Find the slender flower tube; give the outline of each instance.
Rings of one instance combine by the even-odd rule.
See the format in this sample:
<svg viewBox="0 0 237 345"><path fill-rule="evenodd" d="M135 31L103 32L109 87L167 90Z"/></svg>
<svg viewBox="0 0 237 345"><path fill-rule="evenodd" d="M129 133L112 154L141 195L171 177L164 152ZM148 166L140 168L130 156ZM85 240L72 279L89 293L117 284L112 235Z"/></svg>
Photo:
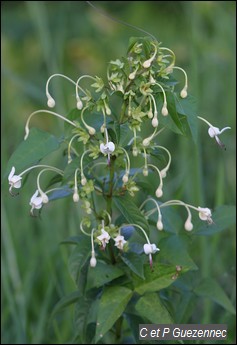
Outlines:
<svg viewBox="0 0 237 345"><path fill-rule="evenodd" d="M72 141L73 143L74 139L80 136L80 134L75 134L70 140L68 146L68 163L69 165L72 161L71 152Z"/></svg>
<svg viewBox="0 0 237 345"><path fill-rule="evenodd" d="M163 230L162 216L161 213L160 208L158 203L155 199L151 198L149 198L145 200L141 205L139 209L141 210L145 205L147 203L150 201L152 201L154 203L157 210L158 214L157 229L159 230Z"/></svg>
<svg viewBox="0 0 237 345"><path fill-rule="evenodd" d="M79 77L76 83L75 82L76 88L76 95L77 103L77 107L80 111L83 107L83 104L79 96L78 89L78 88L86 95L87 95L84 89L79 86L79 82L83 79L86 78L93 79L91 80L96 81L96 78L93 77L89 75L84 75L80 77Z"/></svg>
<svg viewBox="0 0 237 345"><path fill-rule="evenodd" d="M155 100L153 95L151 94L149 94L149 96L153 103L154 109L154 116L152 120L152 126L154 127L158 127L158 114Z"/></svg>
<svg viewBox="0 0 237 345"><path fill-rule="evenodd" d="M139 68L139 66L137 66L135 70L129 74L128 78L131 80L134 80L136 76L136 74Z"/></svg>
<svg viewBox="0 0 237 345"><path fill-rule="evenodd" d="M73 200L75 203L79 201L80 197L79 199L78 187L77 178L77 174L80 169L78 167L75 171L74 176L74 189Z"/></svg>
<svg viewBox="0 0 237 345"><path fill-rule="evenodd" d="M171 155L169 151L169 150L162 146L158 145L157 145L152 148L158 148L164 150L168 155L168 162L166 166L166 167L161 170L161 174L162 178L165 178L166 176L166 174L169 169L171 162Z"/></svg>
<svg viewBox="0 0 237 345"><path fill-rule="evenodd" d="M25 141L28 137L29 133L29 124L32 117L37 114L42 113L47 113L51 115L53 115L59 118L75 127L78 127L75 123L69 120L63 116L57 113L51 111L45 110L38 110L32 113L31 113L27 120L25 127L25 135L24 139Z"/></svg>
<svg viewBox="0 0 237 345"><path fill-rule="evenodd" d="M164 89L161 84L160 84L156 82L155 86L156 85L159 86L161 89L164 97L164 101L163 106L161 112L163 116L167 116L168 115L167 102L166 95Z"/></svg>
<svg viewBox="0 0 237 345"><path fill-rule="evenodd" d="M152 139L156 136L157 132L157 128L155 128L155 129L151 136L148 137L143 140L142 145L145 146L149 146Z"/></svg>
<svg viewBox="0 0 237 345"><path fill-rule="evenodd" d="M37 188L39 192L42 199L43 203L48 203L48 197L45 192L43 192L40 186L40 183L39 183L41 175L46 171L52 171L57 173L61 175L62 177L63 175L63 171L59 169L53 167L51 168L46 168L40 171L40 172L37 177Z"/></svg>
<svg viewBox="0 0 237 345"><path fill-rule="evenodd" d="M188 83L188 79L187 74L184 69L181 68L177 66L174 66L173 69L181 70L183 73L185 77L185 84L183 88L180 93L180 95L182 98L186 98L188 94L187 95Z"/></svg>
<svg viewBox="0 0 237 345"><path fill-rule="evenodd" d="M157 54L157 46L153 43L151 41L151 43L155 49L155 50L152 56L147 60L143 62L143 66L144 68L148 68L152 65L151 64L155 58Z"/></svg>
<svg viewBox="0 0 237 345"><path fill-rule="evenodd" d="M126 150L122 147L119 148L122 149L126 156L127 162L126 166L126 170L125 174L122 179L124 183L127 183L128 181L130 170L130 161L129 156Z"/></svg>
<svg viewBox="0 0 237 345"><path fill-rule="evenodd" d="M90 266L94 268L96 266L97 262L95 255L94 244L94 239L93 237L95 229L92 229L91 234L91 246L92 248L91 253Z"/></svg>
<svg viewBox="0 0 237 345"><path fill-rule="evenodd" d="M220 141L219 136L221 134L225 131L229 129L231 129L231 127L224 127L221 131L219 128L215 127L209 122L205 119L199 116L197 116L198 118L204 122L209 126L208 133L211 138L215 138L215 139L217 143L220 147L225 149L225 145Z"/></svg>
<svg viewBox="0 0 237 345"><path fill-rule="evenodd" d="M151 164L148 164L148 168L149 166L156 170L158 174L160 179L160 183L155 193L157 198L158 198L162 197L163 193L162 186L163 188L163 182L160 170L155 166Z"/></svg>
<svg viewBox="0 0 237 345"><path fill-rule="evenodd" d="M91 150L88 150L84 151L84 152L81 157L80 163L81 171L81 183L83 187L87 182L87 180L84 174L83 161L84 157L87 153L91 152Z"/></svg>
<svg viewBox="0 0 237 345"><path fill-rule="evenodd" d="M46 84L46 95L48 99L48 101L47 103L48 107L53 108L55 105L55 101L49 92L49 84L52 78L56 77L60 77L64 78L69 81L75 85L76 85L76 82L74 81L70 78L62 74L54 74L50 76ZM83 93L85 91L82 89L78 86L77 86Z"/></svg>
<svg viewBox="0 0 237 345"><path fill-rule="evenodd" d="M147 159L147 153L145 148L143 148L145 161L143 170L143 174L144 176L148 176L149 170L148 172Z"/></svg>
<svg viewBox="0 0 237 345"><path fill-rule="evenodd" d="M86 109L87 111L88 107L87 107L83 108L83 109L81 113L81 119L84 125L88 131L90 135L94 135L96 131L95 129L87 124L84 119L84 113Z"/></svg>

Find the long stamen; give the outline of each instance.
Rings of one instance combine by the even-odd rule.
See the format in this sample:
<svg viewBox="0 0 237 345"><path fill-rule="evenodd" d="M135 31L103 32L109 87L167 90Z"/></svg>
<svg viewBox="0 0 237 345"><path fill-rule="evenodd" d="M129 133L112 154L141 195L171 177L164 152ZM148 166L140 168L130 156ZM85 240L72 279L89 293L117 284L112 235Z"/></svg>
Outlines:
<svg viewBox="0 0 237 345"><path fill-rule="evenodd" d="M25 135L24 140L26 140L29 134L29 123L32 117L37 114L42 113L47 113L55 116L58 117L64 121L69 123L70 124L75 127L78 127L75 123L69 120L63 116L57 113L51 111L45 110L40 110L33 112L28 118L25 127Z"/></svg>

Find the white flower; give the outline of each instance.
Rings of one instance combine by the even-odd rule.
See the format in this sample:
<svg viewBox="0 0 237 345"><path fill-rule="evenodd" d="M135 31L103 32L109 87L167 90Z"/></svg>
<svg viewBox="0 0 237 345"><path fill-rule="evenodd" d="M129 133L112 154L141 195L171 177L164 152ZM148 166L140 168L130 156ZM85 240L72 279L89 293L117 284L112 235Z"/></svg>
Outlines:
<svg viewBox="0 0 237 345"><path fill-rule="evenodd" d="M12 188L20 188L21 186L21 179L23 178L17 175L13 175L15 174L15 167L12 167L10 174L9 172L8 180L10 185L9 192L11 193Z"/></svg>
<svg viewBox="0 0 237 345"><path fill-rule="evenodd" d="M149 243L145 244L144 245L144 252L146 255L153 254L154 254L158 251L160 251L160 249L155 246L157 245L153 244L147 244Z"/></svg>
<svg viewBox="0 0 237 345"><path fill-rule="evenodd" d="M104 154L112 154L110 153L114 152L115 148L115 146L113 142L109 142L105 144L101 143L100 146L100 151Z"/></svg>
<svg viewBox="0 0 237 345"><path fill-rule="evenodd" d="M211 224L212 222L213 224L212 217L211 219L212 214L211 210L208 208L206 208L198 207L199 213L199 218L202 220L206 221Z"/></svg>
<svg viewBox="0 0 237 345"><path fill-rule="evenodd" d="M110 235L102 228L101 230L102 234L98 236L97 235L97 239L101 242L103 249L105 249L107 243L109 243L110 237Z"/></svg>
<svg viewBox="0 0 237 345"><path fill-rule="evenodd" d="M32 207L30 212L31 212L32 216L33 214L33 210L35 209L39 209L41 208L43 204L43 200L41 196L38 197L39 192L37 189L36 191L32 197L31 198L30 203L29 203L31 207Z"/></svg>
<svg viewBox="0 0 237 345"><path fill-rule="evenodd" d="M95 257L95 253L96 252L92 251L92 255L90 261L90 266L94 268L96 266L97 262L96 258Z"/></svg>
<svg viewBox="0 0 237 345"><path fill-rule="evenodd" d="M114 237L115 245L118 249L123 250L123 248L124 244L128 241L124 240L124 236L118 235L117 236L115 239Z"/></svg>
<svg viewBox="0 0 237 345"><path fill-rule="evenodd" d="M225 147L223 143L220 140L218 136L224 132L225 131L229 129L231 129L231 127L226 127L220 130L219 128L211 126L210 128L209 126L208 133L211 138L212 138L216 137L215 138L219 146L223 148Z"/></svg>

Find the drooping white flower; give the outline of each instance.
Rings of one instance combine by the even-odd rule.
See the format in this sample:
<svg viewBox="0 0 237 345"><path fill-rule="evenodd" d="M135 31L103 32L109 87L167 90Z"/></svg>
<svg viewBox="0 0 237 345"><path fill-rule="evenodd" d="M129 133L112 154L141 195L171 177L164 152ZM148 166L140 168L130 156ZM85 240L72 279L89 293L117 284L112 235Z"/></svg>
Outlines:
<svg viewBox="0 0 237 345"><path fill-rule="evenodd" d="M199 218L202 220L206 221L210 224L214 222L212 220L211 216L212 218L212 213L210 209L208 208L206 208L198 207L199 213Z"/></svg>
<svg viewBox="0 0 237 345"><path fill-rule="evenodd" d="M43 204L43 200L41 196L38 197L39 192L37 189L36 191L32 197L31 198L30 203L29 203L31 207L31 211L30 211L33 216L33 210L35 209L39 209L41 208Z"/></svg>
<svg viewBox="0 0 237 345"><path fill-rule="evenodd" d="M155 254L158 251L160 251L159 247L158 249L155 244L145 243L143 249L144 247L144 253L147 255L151 254Z"/></svg>
<svg viewBox="0 0 237 345"><path fill-rule="evenodd" d="M123 247L126 242L128 242L123 238L125 237L121 235L117 235L117 236L115 239L114 237L115 245L118 249L123 250Z"/></svg>
<svg viewBox="0 0 237 345"><path fill-rule="evenodd" d="M220 129L216 127L210 126L208 130L208 133L211 138L215 138L216 141L220 147L225 148L225 146L221 141L218 136L224 132L225 131L229 129L231 129L231 127L226 127L220 130Z"/></svg>
<svg viewBox="0 0 237 345"><path fill-rule="evenodd" d="M115 146L113 142L109 142L105 144L103 143L100 144L100 151L104 154L110 154L114 152L115 148Z"/></svg>
<svg viewBox="0 0 237 345"><path fill-rule="evenodd" d="M10 185L9 192L11 193L12 188L17 188L17 189L21 187L21 181L22 177L18 175L15 175L15 167L12 167L11 171L10 172L8 177L9 185Z"/></svg>
<svg viewBox="0 0 237 345"><path fill-rule="evenodd" d="M100 241L103 248L104 250L105 248L107 243L108 245L110 238L110 236L107 231L105 231L102 227L101 231L101 235L97 236L97 239Z"/></svg>
<svg viewBox="0 0 237 345"><path fill-rule="evenodd" d="M96 252L92 251L92 255L90 261L90 266L94 268L96 266L97 262L95 255L95 253Z"/></svg>

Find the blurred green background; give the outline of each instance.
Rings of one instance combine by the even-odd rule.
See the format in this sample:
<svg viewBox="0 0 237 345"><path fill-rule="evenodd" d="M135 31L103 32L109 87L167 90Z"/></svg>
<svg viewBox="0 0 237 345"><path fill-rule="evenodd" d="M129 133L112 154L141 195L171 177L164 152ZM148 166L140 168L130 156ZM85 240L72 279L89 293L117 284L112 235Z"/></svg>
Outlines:
<svg viewBox="0 0 237 345"><path fill-rule="evenodd" d="M198 98L199 115L205 117L217 127L231 126L233 130L227 132L221 137L227 146L227 151L222 151L207 134L207 126L200 124L199 133L199 142L197 147L186 138L167 132L161 139L161 143L171 151L173 159L167 190L167 198L180 198L190 203L207 206L213 209L218 205L235 203L235 69L235 1L153 1L124 2L120 1L104 2L95 3L113 16L150 32L176 53L177 64L186 69L189 77L189 91ZM83 1L2 1L2 173L11 154L23 139L25 122L31 111L46 108L45 83L52 73L63 73L75 80L84 73L105 76L108 61L125 55L130 36L143 36L139 32L111 21L101 16ZM49 321L50 312L57 301L75 288L67 269L68 249L60 245L60 241L79 232L76 209L69 200L60 200L47 206L42 219L32 219L29 215L29 200L35 189L35 176L33 172L28 180L28 186L23 189L17 199L9 196L7 179L2 182L2 320L2 344L64 344L70 339L72 332L72 309L67 310L56 319ZM235 301L235 228L210 237L200 238L192 249L193 258L200 268L200 277L212 277L218 280L231 300ZM195 315L189 321L193 323L228 323L233 340L235 333L235 320L233 316L213 303L202 299L198 303ZM62 79L55 79L50 86L57 105L55 110L65 115L75 104L74 88ZM44 116L34 117L33 125L59 135L61 126L55 118ZM58 158L50 157L47 161L53 164Z"/></svg>

